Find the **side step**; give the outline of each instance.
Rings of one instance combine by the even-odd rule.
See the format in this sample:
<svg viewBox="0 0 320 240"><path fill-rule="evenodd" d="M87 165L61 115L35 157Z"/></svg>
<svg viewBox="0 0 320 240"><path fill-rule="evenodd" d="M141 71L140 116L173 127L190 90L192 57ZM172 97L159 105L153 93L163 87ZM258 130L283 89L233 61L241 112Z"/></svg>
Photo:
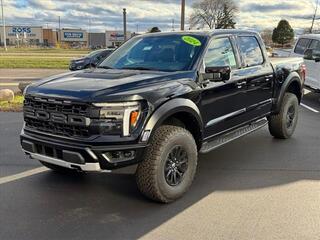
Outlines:
<svg viewBox="0 0 320 240"><path fill-rule="evenodd" d="M261 128L265 126L268 122L266 118L265 118L252 123L249 123L251 124L239 128L230 132L218 136L214 138L209 142L205 142L200 150L200 153L207 153L223 145L241 137L260 129Z"/></svg>

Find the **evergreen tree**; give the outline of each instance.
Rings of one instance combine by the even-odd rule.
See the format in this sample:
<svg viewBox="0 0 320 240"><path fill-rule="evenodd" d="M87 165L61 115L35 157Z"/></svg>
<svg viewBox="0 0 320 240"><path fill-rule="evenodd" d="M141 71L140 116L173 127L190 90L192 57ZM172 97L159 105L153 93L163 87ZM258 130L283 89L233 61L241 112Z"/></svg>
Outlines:
<svg viewBox="0 0 320 240"><path fill-rule="evenodd" d="M276 28L273 30L272 41L275 43L281 44L282 46L291 42L294 38L294 31L287 20L281 20L278 24L277 28Z"/></svg>
<svg viewBox="0 0 320 240"><path fill-rule="evenodd" d="M157 27L152 27L149 31L149 33L153 33L160 32L162 31Z"/></svg>

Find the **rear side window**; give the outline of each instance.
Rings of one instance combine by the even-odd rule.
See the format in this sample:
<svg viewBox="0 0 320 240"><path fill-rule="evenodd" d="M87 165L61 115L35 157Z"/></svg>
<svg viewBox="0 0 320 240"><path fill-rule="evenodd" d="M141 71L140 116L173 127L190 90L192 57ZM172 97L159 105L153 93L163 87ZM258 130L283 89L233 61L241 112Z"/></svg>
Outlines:
<svg viewBox="0 0 320 240"><path fill-rule="evenodd" d="M239 46L242 54L244 58L245 64L246 62L246 67L250 67L259 65L263 64L264 60L263 54L257 39L253 36L241 36L237 39L239 39Z"/></svg>
<svg viewBox="0 0 320 240"><path fill-rule="evenodd" d="M299 39L297 43L294 51L296 54L300 54L303 55L308 46L310 42L310 39L302 38L300 39Z"/></svg>
<svg viewBox="0 0 320 240"><path fill-rule="evenodd" d="M316 40L312 40L312 41L309 48L313 49L315 51L320 51L320 41Z"/></svg>
<svg viewBox="0 0 320 240"><path fill-rule="evenodd" d="M316 57L320 57L320 41L318 40L312 40L312 41L309 48L312 49L313 49L313 53Z"/></svg>

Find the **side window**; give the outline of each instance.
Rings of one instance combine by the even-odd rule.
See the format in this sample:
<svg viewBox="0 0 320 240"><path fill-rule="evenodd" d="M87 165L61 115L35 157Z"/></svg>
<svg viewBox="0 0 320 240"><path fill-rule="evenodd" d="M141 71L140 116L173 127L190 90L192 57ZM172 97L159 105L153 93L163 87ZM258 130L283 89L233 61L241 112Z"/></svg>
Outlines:
<svg viewBox="0 0 320 240"><path fill-rule="evenodd" d="M320 51L320 41L316 40L312 40L312 41L309 48L313 49L315 51Z"/></svg>
<svg viewBox="0 0 320 240"><path fill-rule="evenodd" d="M309 48L313 49L313 52L315 56L320 57L320 41L318 40L312 40L312 41Z"/></svg>
<svg viewBox="0 0 320 240"><path fill-rule="evenodd" d="M240 36L238 39L239 39L239 45L241 52L242 53L247 67L250 67L259 65L263 64L264 60L263 54L259 44L256 38L253 36L247 37L249 36L243 37Z"/></svg>
<svg viewBox="0 0 320 240"><path fill-rule="evenodd" d="M207 52L204 58L206 68L207 67L230 66L232 68L236 68L237 66L236 60L232 45L229 39L230 38L220 38L218 39L213 39L210 44Z"/></svg>
<svg viewBox="0 0 320 240"><path fill-rule="evenodd" d="M310 42L310 40L308 39L303 38L299 39L297 43L295 48L294 53L303 55L308 46Z"/></svg>

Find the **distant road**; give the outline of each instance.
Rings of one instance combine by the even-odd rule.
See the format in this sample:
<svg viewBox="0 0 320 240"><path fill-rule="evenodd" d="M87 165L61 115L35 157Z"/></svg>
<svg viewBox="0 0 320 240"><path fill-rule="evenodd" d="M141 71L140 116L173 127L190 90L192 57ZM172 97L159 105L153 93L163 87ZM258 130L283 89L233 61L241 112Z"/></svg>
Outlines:
<svg viewBox="0 0 320 240"><path fill-rule="evenodd" d="M14 90L14 91L18 91L18 86L20 82L31 82L39 80L43 78L62 73L67 72L67 70L59 69L0 69L0 89L8 88Z"/></svg>

